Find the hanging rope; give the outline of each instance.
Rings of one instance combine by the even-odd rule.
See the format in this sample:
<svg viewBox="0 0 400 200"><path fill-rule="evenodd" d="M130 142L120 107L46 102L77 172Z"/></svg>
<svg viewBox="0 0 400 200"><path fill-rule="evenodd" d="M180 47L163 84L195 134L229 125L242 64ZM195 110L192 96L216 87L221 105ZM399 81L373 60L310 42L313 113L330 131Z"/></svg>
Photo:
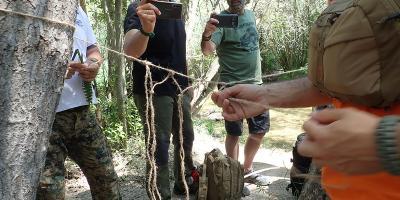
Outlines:
<svg viewBox="0 0 400 200"><path fill-rule="evenodd" d="M151 74L150 67L146 66L145 86L146 104L146 113L145 111L146 119L146 124L148 131L146 144L147 142L146 151L148 156L147 160L149 161L148 177L147 186L148 192L152 199L161 199L161 196L158 190L157 185L157 168L155 160L156 140L156 134L154 122L154 114L153 93L154 95L153 88L152 78ZM150 91L149 86L151 89Z"/></svg>

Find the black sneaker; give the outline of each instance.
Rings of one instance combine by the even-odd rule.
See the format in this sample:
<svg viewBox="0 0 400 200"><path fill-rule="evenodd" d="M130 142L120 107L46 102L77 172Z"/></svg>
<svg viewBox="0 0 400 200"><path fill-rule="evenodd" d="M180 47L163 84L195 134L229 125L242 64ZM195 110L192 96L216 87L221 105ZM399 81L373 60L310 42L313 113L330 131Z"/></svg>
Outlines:
<svg viewBox="0 0 400 200"><path fill-rule="evenodd" d="M175 195L186 195L186 194L185 190L183 186L181 187L177 186L179 185L174 184L174 186L173 191ZM198 189L198 183L193 183L189 185L188 184L189 190L189 194L191 195L195 195L197 193Z"/></svg>

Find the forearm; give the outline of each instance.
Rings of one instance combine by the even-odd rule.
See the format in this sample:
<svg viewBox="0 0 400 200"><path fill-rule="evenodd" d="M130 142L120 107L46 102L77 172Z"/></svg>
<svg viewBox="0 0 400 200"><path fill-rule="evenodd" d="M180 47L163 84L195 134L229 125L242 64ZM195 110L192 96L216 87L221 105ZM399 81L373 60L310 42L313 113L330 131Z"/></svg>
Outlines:
<svg viewBox="0 0 400 200"><path fill-rule="evenodd" d="M316 88L312 84L308 78L299 79L266 85L264 87L265 96L266 100L271 107L293 108L294 107L307 107L331 103L331 98L323 94Z"/></svg>
<svg viewBox="0 0 400 200"><path fill-rule="evenodd" d="M216 48L214 42L210 41L212 40L206 41L203 40L201 43L201 45L202 53L207 56L213 54Z"/></svg>
<svg viewBox="0 0 400 200"><path fill-rule="evenodd" d="M147 47L149 39L149 37L142 34L139 30L135 29L133 29L126 33L124 43L124 52L128 55L133 57L138 58L144 53Z"/></svg>

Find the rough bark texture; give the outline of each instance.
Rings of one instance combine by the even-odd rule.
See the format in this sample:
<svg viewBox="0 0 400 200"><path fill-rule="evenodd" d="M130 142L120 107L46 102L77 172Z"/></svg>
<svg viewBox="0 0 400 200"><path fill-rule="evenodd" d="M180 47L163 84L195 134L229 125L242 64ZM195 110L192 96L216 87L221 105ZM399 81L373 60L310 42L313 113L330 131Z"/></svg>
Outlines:
<svg viewBox="0 0 400 200"><path fill-rule="evenodd" d="M33 18L7 14L0 10L0 137L0 199L34 199L40 172L44 164L46 149L48 138L54 118L57 101L61 92L66 65L71 53L72 36L74 29L68 26L56 24ZM37 0L24 1L20 0L1 0L0 8L58 20L73 25L75 20L77 1L59 1Z"/></svg>

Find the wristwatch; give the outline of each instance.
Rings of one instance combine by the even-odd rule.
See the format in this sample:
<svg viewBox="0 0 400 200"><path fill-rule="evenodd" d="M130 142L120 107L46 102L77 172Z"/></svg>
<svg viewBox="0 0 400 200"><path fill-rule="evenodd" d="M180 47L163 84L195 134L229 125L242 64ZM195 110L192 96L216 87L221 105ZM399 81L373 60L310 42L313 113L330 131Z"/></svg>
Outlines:
<svg viewBox="0 0 400 200"><path fill-rule="evenodd" d="M400 116L385 116L380 121L376 131L376 140L377 152L383 166L386 171L393 175L400 176L400 152L398 152L397 139L397 133L396 129L400 122Z"/></svg>
<svg viewBox="0 0 400 200"><path fill-rule="evenodd" d="M144 28L141 28L139 29L142 34L149 37L149 38L153 38L155 35L155 33L153 32L147 32L142 29Z"/></svg>

